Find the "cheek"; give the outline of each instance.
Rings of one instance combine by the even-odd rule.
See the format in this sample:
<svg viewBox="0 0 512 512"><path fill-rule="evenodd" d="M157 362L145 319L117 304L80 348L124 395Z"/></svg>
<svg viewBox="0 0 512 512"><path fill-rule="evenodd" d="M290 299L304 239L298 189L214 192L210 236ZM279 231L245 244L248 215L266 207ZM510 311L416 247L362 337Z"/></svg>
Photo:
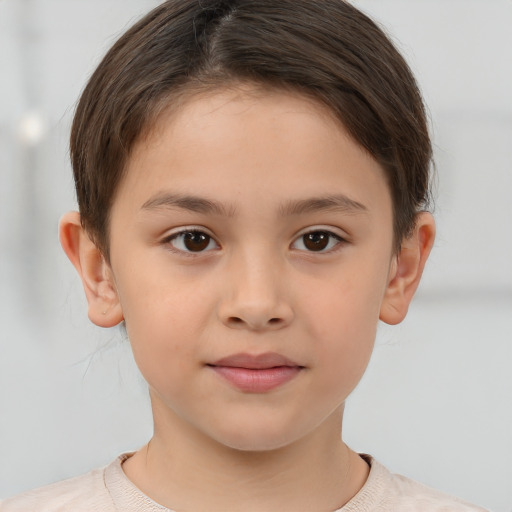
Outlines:
<svg viewBox="0 0 512 512"><path fill-rule="evenodd" d="M355 269L343 270L338 276L334 272L321 281L321 293L304 296L303 307L310 322L310 328L315 329L314 336L318 339L338 339L345 344L352 342L358 345L365 340L373 341L375 333L385 286L385 277L384 272L371 272L371 268L367 267L362 271ZM311 287L302 287L309 290Z"/></svg>
<svg viewBox="0 0 512 512"><path fill-rule="evenodd" d="M204 302L201 298L205 291L196 292L193 286L182 287L171 279L157 280L146 276L146 278L124 281L130 283L119 293L125 319L126 327L135 360L142 374L150 385L158 389L179 381L178 377L184 373L197 359L198 341L208 321L208 316L204 308Z"/></svg>
<svg viewBox="0 0 512 512"><path fill-rule="evenodd" d="M317 341L317 355L326 377L326 392L329 392L329 388L335 389L341 386L343 393L348 394L358 382L362 376L370 359L373 350L378 320L373 306L366 316L356 307L340 311L341 303L339 308L324 309L322 322L325 327L315 337ZM338 382L338 386L330 384Z"/></svg>
<svg viewBox="0 0 512 512"><path fill-rule="evenodd" d="M305 308L308 312L308 324L306 328L315 342L315 350L316 364L321 365L325 376L323 383L325 388L322 392L332 394L333 390L346 395L353 389L363 375L370 358L374 346L386 275L381 268L371 271L372 267L366 266L364 274L356 270L331 277L329 285L320 296L310 298L305 304Z"/></svg>
<svg viewBox="0 0 512 512"><path fill-rule="evenodd" d="M331 318L336 318L335 322L330 322L331 329L322 336L317 337L317 360L316 369L320 371L322 379L317 381L316 396L324 396L329 401L336 405L344 402L360 381L366 370L373 350L376 333L376 321L364 319L359 323L353 322L357 319L344 314L340 315L339 311L331 311Z"/></svg>

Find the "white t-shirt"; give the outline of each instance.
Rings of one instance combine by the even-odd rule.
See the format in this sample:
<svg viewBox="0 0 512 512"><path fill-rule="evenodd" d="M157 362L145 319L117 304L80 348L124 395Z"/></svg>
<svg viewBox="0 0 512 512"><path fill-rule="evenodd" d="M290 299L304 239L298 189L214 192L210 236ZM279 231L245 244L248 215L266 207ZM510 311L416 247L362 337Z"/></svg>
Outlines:
<svg viewBox="0 0 512 512"><path fill-rule="evenodd" d="M121 464L132 454L124 454L104 468L94 470L84 475L66 480L15 496L0 503L0 512L172 512L171 510L157 503L141 492L124 474ZM353 499L335 512L489 512L482 508L477 507L432 489L402 476L393 474L371 457L363 455L371 469L366 483Z"/></svg>

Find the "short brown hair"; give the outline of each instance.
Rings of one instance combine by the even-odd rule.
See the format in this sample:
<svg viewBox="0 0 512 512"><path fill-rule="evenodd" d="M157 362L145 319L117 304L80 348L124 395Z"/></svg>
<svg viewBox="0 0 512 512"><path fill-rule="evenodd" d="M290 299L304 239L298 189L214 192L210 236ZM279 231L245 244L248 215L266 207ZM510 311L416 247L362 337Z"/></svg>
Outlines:
<svg viewBox="0 0 512 512"><path fill-rule="evenodd" d="M126 32L111 48L92 75L78 103L71 133L71 157L82 224L108 260L109 213L130 152L137 140L151 128L163 106L172 108L172 100L181 92L250 81L272 87L291 89L314 98L324 104L337 116L354 139L378 161L386 173L393 202L395 243L397 248L414 226L416 213L427 206L432 152L423 102L415 80L406 62L381 29L364 14L344 0L169 0L153 10Z"/></svg>

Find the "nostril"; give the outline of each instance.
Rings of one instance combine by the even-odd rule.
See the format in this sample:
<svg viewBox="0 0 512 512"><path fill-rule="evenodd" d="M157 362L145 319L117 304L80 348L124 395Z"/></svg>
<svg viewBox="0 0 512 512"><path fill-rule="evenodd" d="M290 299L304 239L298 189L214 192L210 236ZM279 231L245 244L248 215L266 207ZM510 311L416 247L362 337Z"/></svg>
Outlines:
<svg viewBox="0 0 512 512"><path fill-rule="evenodd" d="M252 329L262 329L273 326L277 327L282 324L283 319L278 317L273 317L265 321L261 319L259 320L249 319L245 320L241 317L232 316L227 319L227 324L234 328L246 326Z"/></svg>

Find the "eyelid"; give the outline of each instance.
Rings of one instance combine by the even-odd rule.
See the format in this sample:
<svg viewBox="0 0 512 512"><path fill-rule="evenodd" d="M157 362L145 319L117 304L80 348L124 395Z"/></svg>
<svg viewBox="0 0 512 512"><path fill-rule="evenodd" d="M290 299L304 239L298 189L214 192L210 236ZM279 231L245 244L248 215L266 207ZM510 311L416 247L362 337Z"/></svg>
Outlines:
<svg viewBox="0 0 512 512"><path fill-rule="evenodd" d="M339 241L335 245L335 246L327 250L313 251L309 251L300 249L301 252L305 252L309 254L328 254L337 251L342 246L350 242L349 235L344 232L340 229L332 226L319 225L317 226L311 226L300 231L298 233L293 239L290 246L293 250L293 245L299 240L306 235L311 233L320 232L326 233Z"/></svg>
<svg viewBox="0 0 512 512"><path fill-rule="evenodd" d="M185 226L180 226L172 229L166 232L162 238L163 240L170 239L180 234L188 232L201 232L206 234L212 238L216 239L211 230L201 225L183 225Z"/></svg>
<svg viewBox="0 0 512 512"><path fill-rule="evenodd" d="M218 250L221 247L215 236L211 232L209 229L203 226L193 225L188 226L181 226L169 232L162 238L161 243L167 246L168 250L187 257L194 257L203 256L213 251L212 249L208 250L193 252L195 251L187 251L176 248L170 242L181 235L192 232L202 233L208 236L216 245Z"/></svg>
<svg viewBox="0 0 512 512"><path fill-rule="evenodd" d="M295 235L294 240L309 233L316 232L325 232L331 234L336 237L340 239L348 242L350 239L350 235L345 231L338 227L327 225L319 224L321 225L315 225L302 229Z"/></svg>
<svg viewBox="0 0 512 512"><path fill-rule="evenodd" d="M219 250L221 246L217 239L208 228L204 226L194 225L188 225L175 228L169 232L162 238L161 243L168 246L168 249L173 252L192 257L197 257L212 252L212 249L197 252L191 251L185 251L172 246L170 242L174 239L183 234L191 232L196 232L203 233L212 239ZM333 248L327 250L315 251L309 251L299 250L302 252L307 252L313 254L328 254L335 251L340 248L339 246L349 243L349 235L344 232L339 228L325 225L314 225L300 230L295 236L290 244L291 248L302 237L310 233L321 232L327 233L338 241Z"/></svg>

